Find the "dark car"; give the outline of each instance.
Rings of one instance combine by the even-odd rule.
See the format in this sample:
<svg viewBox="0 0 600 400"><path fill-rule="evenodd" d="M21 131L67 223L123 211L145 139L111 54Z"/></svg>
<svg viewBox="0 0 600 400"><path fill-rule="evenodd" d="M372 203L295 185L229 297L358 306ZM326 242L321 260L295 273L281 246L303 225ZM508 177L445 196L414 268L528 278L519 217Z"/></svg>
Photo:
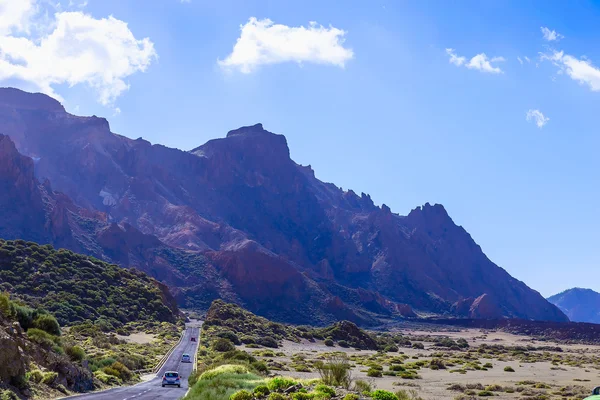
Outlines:
<svg viewBox="0 0 600 400"><path fill-rule="evenodd" d="M191 341L194 342L196 341L196 338L195 337L191 337Z"/></svg>
<svg viewBox="0 0 600 400"><path fill-rule="evenodd" d="M164 387L168 385L173 386L181 387L181 382L180 377L178 372L174 371L166 371L162 378L162 387Z"/></svg>

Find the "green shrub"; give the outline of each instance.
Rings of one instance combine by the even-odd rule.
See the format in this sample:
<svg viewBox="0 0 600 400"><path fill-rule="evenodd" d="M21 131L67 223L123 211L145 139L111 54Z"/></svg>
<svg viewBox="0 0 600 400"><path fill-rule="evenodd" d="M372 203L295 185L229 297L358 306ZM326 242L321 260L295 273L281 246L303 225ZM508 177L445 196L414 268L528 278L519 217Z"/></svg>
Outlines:
<svg viewBox="0 0 600 400"><path fill-rule="evenodd" d="M406 390L400 390L396 392L395 393L399 400L423 400L414 389L407 392ZM458 398L462 399L464 398L460 397Z"/></svg>
<svg viewBox="0 0 600 400"><path fill-rule="evenodd" d="M505 372L515 372L515 370L510 366L506 366L504 369Z"/></svg>
<svg viewBox="0 0 600 400"><path fill-rule="evenodd" d="M297 382L291 378L280 377L276 377L268 381L267 385L269 390L272 391L282 391L289 388L290 387L296 385Z"/></svg>
<svg viewBox="0 0 600 400"><path fill-rule="evenodd" d="M329 347L333 347L334 346L334 342L331 338L327 338L326 340L325 338L324 344Z"/></svg>
<svg viewBox="0 0 600 400"><path fill-rule="evenodd" d="M36 383L40 383L43 380L44 376L43 372L40 370L37 369L30 371L28 375L29 380Z"/></svg>
<svg viewBox="0 0 600 400"><path fill-rule="evenodd" d="M430 369L435 370L446 369L446 366L443 360L438 358L433 358L430 362Z"/></svg>
<svg viewBox="0 0 600 400"><path fill-rule="evenodd" d="M230 340L233 344L237 345L241 344L241 342L239 338L234 332L230 331L221 331L216 334L216 336Z"/></svg>
<svg viewBox="0 0 600 400"><path fill-rule="evenodd" d="M261 360L262 361L255 361L251 363L251 366L259 372L263 374L267 374L269 371L268 366L265 362Z"/></svg>
<svg viewBox="0 0 600 400"><path fill-rule="evenodd" d="M487 390L483 390L478 393L478 396L485 397L494 396L494 393L491 391Z"/></svg>
<svg viewBox="0 0 600 400"><path fill-rule="evenodd" d="M325 397L330 398L335 396L336 394L335 390L331 387L323 384L319 384L315 387L314 391L321 394L325 395Z"/></svg>
<svg viewBox="0 0 600 400"><path fill-rule="evenodd" d="M381 370L372 367L367 370L367 376L370 377L382 377L382 375L383 375Z"/></svg>
<svg viewBox="0 0 600 400"><path fill-rule="evenodd" d="M82 361L85 357L85 352L83 348L79 346L69 346L65 347L65 352L69 358L73 361Z"/></svg>
<svg viewBox="0 0 600 400"><path fill-rule="evenodd" d="M398 352L399 350L399 348L395 345L392 344L385 347L384 350L386 352Z"/></svg>
<svg viewBox="0 0 600 400"><path fill-rule="evenodd" d="M394 393L384 390L376 390L371 393L371 395L372 399L377 400L398 400L398 398Z"/></svg>
<svg viewBox="0 0 600 400"><path fill-rule="evenodd" d="M2 293L0 293L0 315L4 316L6 318L12 318L14 315L14 311L12 303L9 298L8 294Z"/></svg>
<svg viewBox="0 0 600 400"><path fill-rule="evenodd" d="M270 393L267 399L268 400L286 400L286 397L283 395L279 393L273 392L274 393Z"/></svg>
<svg viewBox="0 0 600 400"><path fill-rule="evenodd" d="M403 365L393 364L395 365L390 365L389 370L391 371L398 372L405 371L405 367Z"/></svg>
<svg viewBox="0 0 600 400"><path fill-rule="evenodd" d="M0 400L19 400L19 398L15 393L10 390L7 389L5 390L0 389Z"/></svg>
<svg viewBox="0 0 600 400"><path fill-rule="evenodd" d="M338 343L339 346L344 348L348 348L350 346L348 342L345 340L339 340Z"/></svg>
<svg viewBox="0 0 600 400"><path fill-rule="evenodd" d="M61 334L60 327L55 317L49 314L42 314L37 317L33 322L33 327L47 332L53 335L58 336Z"/></svg>
<svg viewBox="0 0 600 400"><path fill-rule="evenodd" d="M279 347L278 343L274 338L267 336L259 339L258 339L257 343L262 346L270 348L277 348Z"/></svg>
<svg viewBox="0 0 600 400"><path fill-rule="evenodd" d="M35 328L31 328L27 331L27 335L30 340L42 346L47 348L51 348L60 342L59 341L58 338L52 335L45 331Z"/></svg>
<svg viewBox="0 0 600 400"><path fill-rule="evenodd" d="M230 340L223 338L217 338L217 339L213 341L212 346L211 346L214 351L221 352L226 352L230 351L235 350L235 346L234 345Z"/></svg>
<svg viewBox="0 0 600 400"><path fill-rule="evenodd" d="M349 388L351 381L351 366L347 356L344 354L333 354L326 359L325 362L321 361L315 362L314 366L320 376L322 382L326 385L341 386L339 387Z"/></svg>
<svg viewBox="0 0 600 400"><path fill-rule="evenodd" d="M353 393L349 393L344 396L343 400L359 400L359 396L358 395Z"/></svg>
<svg viewBox="0 0 600 400"><path fill-rule="evenodd" d="M291 395L291 399L294 400L311 400L316 397L314 393L312 393L296 392Z"/></svg>
<svg viewBox="0 0 600 400"><path fill-rule="evenodd" d="M413 343L412 346L414 349L418 349L423 350L425 348L423 344L424 343L417 342L415 343Z"/></svg>
<svg viewBox="0 0 600 400"><path fill-rule="evenodd" d="M188 377L188 386L191 387L195 385L195 384L198 380L201 374L202 373L198 370L193 370Z"/></svg>
<svg viewBox="0 0 600 400"><path fill-rule="evenodd" d="M485 363L483 366L483 368L490 369L494 368L493 367L493 364L488 362L489 363Z"/></svg>
<svg viewBox="0 0 600 400"><path fill-rule="evenodd" d="M252 400L253 398L253 394L246 390L241 390L233 394L228 398L231 400Z"/></svg>
<svg viewBox="0 0 600 400"><path fill-rule="evenodd" d="M354 383L354 390L360 393L370 393L373 389L372 385L368 382L363 380L356 380Z"/></svg>
<svg viewBox="0 0 600 400"><path fill-rule="evenodd" d="M106 374L103 370L98 370L94 372L95 379L96 378L105 384L110 385L118 385L122 384L121 380L116 377L115 376Z"/></svg>
<svg viewBox="0 0 600 400"><path fill-rule="evenodd" d="M43 383L47 385L52 385L55 381L57 379L58 375L56 372L46 372L43 374L42 383Z"/></svg>
<svg viewBox="0 0 600 400"><path fill-rule="evenodd" d="M270 391L266 385L260 385L256 387L253 392L256 397L260 398L268 396L270 393Z"/></svg>
<svg viewBox="0 0 600 400"><path fill-rule="evenodd" d="M116 376L124 381L128 381L132 379L133 378L133 374L125 365L118 361L114 363L109 367L118 372L118 375L114 375Z"/></svg>
<svg viewBox="0 0 600 400"><path fill-rule="evenodd" d="M247 367L242 365L222 365L220 366L202 373L199 379L202 380L210 380L220 375L228 374L233 375L243 375L249 372Z"/></svg>

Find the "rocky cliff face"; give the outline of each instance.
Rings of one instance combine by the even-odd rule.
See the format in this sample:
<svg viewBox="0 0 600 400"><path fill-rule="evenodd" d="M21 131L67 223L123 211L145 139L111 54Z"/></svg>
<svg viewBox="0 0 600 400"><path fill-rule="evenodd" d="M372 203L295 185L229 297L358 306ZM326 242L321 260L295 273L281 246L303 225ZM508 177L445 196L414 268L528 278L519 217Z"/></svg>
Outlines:
<svg viewBox="0 0 600 400"><path fill-rule="evenodd" d="M554 320L566 320L565 315L538 294L491 262L463 228L455 225L441 205L418 207L405 217L395 214L386 206L376 207L368 195L347 191L317 180L312 169L291 161L285 137L266 131L260 124L236 129L189 152L153 145L142 139L133 140L111 133L107 120L95 117L78 117L68 114L52 100L8 89L0 90L0 130L11 137L20 153L35 160L35 176L47 185L30 185L34 198L37 186L44 200L45 222L40 230L41 240L62 240L65 246L128 266L137 266L172 287L181 305L207 308L213 298L225 298L271 318L296 322L322 323L341 318L363 323L373 322L374 315L413 315L414 311L466 314ZM19 180L17 176L3 171L7 183ZM28 157L27 175L30 183L33 162Z"/></svg>
<svg viewBox="0 0 600 400"><path fill-rule="evenodd" d="M573 288L548 298L548 301L555 305L568 316L571 321L578 322L584 322L600 324L600 293L594 291L590 289Z"/></svg>

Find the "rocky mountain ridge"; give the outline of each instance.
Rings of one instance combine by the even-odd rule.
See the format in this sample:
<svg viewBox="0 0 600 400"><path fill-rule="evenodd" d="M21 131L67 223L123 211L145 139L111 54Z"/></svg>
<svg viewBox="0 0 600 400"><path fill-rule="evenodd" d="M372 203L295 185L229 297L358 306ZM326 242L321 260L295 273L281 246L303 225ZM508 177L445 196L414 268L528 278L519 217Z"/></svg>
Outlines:
<svg viewBox="0 0 600 400"><path fill-rule="evenodd" d="M590 289L574 288L562 292L548 298L548 301L555 305L568 316L571 321L578 322L583 322L600 324L600 293Z"/></svg>
<svg viewBox="0 0 600 400"><path fill-rule="evenodd" d="M10 189L0 194L0 212L12 215L0 223L0 236L47 242L127 266L135 266L170 286L181 306L207 309L213 299L221 298L273 319L291 322L320 324L341 319L367 324L376 322L376 317L413 316L415 311L469 317L497 318L502 317L566 321L566 316L537 293L491 262L462 227L455 225L442 205L418 206L406 216L395 215L387 206L377 207L368 195L347 191L317 179L312 168L298 165L291 159L285 136L268 132L259 124L238 129L187 152L113 134L106 119L67 114L59 103L43 95L26 93L13 89L0 89L0 132L7 136L0 138L0 185Z"/></svg>

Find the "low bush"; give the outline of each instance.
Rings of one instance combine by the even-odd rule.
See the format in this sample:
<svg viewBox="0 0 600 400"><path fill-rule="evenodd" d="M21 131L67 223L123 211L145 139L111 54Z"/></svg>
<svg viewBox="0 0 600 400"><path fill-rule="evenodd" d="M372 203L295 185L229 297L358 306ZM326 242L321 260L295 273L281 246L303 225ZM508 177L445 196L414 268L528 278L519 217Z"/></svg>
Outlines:
<svg viewBox="0 0 600 400"><path fill-rule="evenodd" d="M372 367L367 370L367 376L370 377L382 377L383 374L381 370Z"/></svg>
<svg viewBox="0 0 600 400"><path fill-rule="evenodd" d="M260 398L268 396L270 393L270 391L266 385L261 385L254 388L253 393L257 398Z"/></svg>
<svg viewBox="0 0 600 400"><path fill-rule="evenodd" d="M33 327L39 329L56 336L60 336L61 333L60 326L55 317L49 314L42 314L37 317L33 322Z"/></svg>
<svg viewBox="0 0 600 400"><path fill-rule="evenodd" d="M358 395L353 393L349 393L344 396L343 400L359 400L359 396Z"/></svg>
<svg viewBox="0 0 600 400"><path fill-rule="evenodd" d="M270 400L286 400L286 397L283 395L279 393L277 393L273 392L275 393L270 393L267 399Z"/></svg>
<svg viewBox="0 0 600 400"><path fill-rule="evenodd" d="M323 384L319 384L315 387L314 391L325 396L321 396L323 397L330 398L335 396L336 394L335 390L331 387Z"/></svg>
<svg viewBox="0 0 600 400"><path fill-rule="evenodd" d="M40 383L43 380L44 376L43 372L40 370L36 369L29 372L28 375L29 380L36 383Z"/></svg>
<svg viewBox="0 0 600 400"><path fill-rule="evenodd" d="M377 400L399 400L397 396L393 393L385 390L378 390L380 389L373 391L371 394L372 399Z"/></svg>
<svg viewBox="0 0 600 400"><path fill-rule="evenodd" d="M46 384L47 385L52 385L55 381L57 379L58 375L56 372L45 372L42 379L42 383Z"/></svg>
<svg viewBox="0 0 600 400"><path fill-rule="evenodd" d="M395 345L392 344L385 347L384 350L386 352L398 352L399 350L399 348Z"/></svg>
<svg viewBox="0 0 600 400"><path fill-rule="evenodd" d="M214 351L219 352L226 352L235 350L235 347L233 343L229 340L225 338L217 338L217 339L213 341L212 346L211 346Z"/></svg>
<svg viewBox="0 0 600 400"><path fill-rule="evenodd" d="M280 377L276 377L268 381L267 386L270 391L282 391L289 388L290 387L296 385L297 383L294 379L290 378Z"/></svg>
<svg viewBox="0 0 600 400"><path fill-rule="evenodd" d="M85 357L85 352L83 348L79 346L66 346L65 349L65 354L73 361L82 361Z"/></svg>
<svg viewBox="0 0 600 400"><path fill-rule="evenodd" d="M373 389L372 385L368 382L363 380L356 380L354 383L354 390L360 393L370 393Z"/></svg>
<svg viewBox="0 0 600 400"><path fill-rule="evenodd" d="M230 400L252 400L253 398L253 394L246 390L241 390L235 393L230 396Z"/></svg>
<svg viewBox="0 0 600 400"><path fill-rule="evenodd" d="M338 386L346 388L349 388L351 381L351 366L348 357L344 354L333 354L326 359L325 362L321 361L316 362L314 366L320 376L322 382L326 385Z"/></svg>
<svg viewBox="0 0 600 400"><path fill-rule="evenodd" d="M0 400L19 400L19 397L12 391L7 389L5 390L0 389Z"/></svg>
<svg viewBox="0 0 600 400"><path fill-rule="evenodd" d="M226 364L202 373L199 378L186 397L186 400L217 400L228 399L234 394L243 390L247 391L250 395L249 399L252 398L252 391L258 386L266 384L264 379L252 373L250 373L247 366ZM249 396L246 394L239 396Z"/></svg>
<svg viewBox="0 0 600 400"><path fill-rule="evenodd" d="M515 372L514 368L513 368L510 366L506 366L504 369L505 372Z"/></svg>
<svg viewBox="0 0 600 400"><path fill-rule="evenodd" d="M345 340L339 340L338 343L339 346L344 348L348 348L350 346L348 342Z"/></svg>
<svg viewBox="0 0 600 400"><path fill-rule="evenodd" d="M485 397L494 396L494 393L491 391L487 390L483 390L478 393L478 396Z"/></svg>
<svg viewBox="0 0 600 400"><path fill-rule="evenodd" d="M294 400L311 400L317 396L313 393L296 392L291 395L291 399Z"/></svg>
<svg viewBox="0 0 600 400"><path fill-rule="evenodd" d="M270 348L277 348L279 347L278 343L274 338L267 336L259 339L258 339L257 343L262 346Z"/></svg>
<svg viewBox="0 0 600 400"><path fill-rule="evenodd" d="M43 330L35 328L31 328L27 331L27 335L30 340L42 346L47 348L51 348L60 343L59 338L54 336Z"/></svg>
<svg viewBox="0 0 600 400"><path fill-rule="evenodd" d="M333 347L334 345L334 341L330 338L328 338L324 340L324 344L329 347Z"/></svg>

